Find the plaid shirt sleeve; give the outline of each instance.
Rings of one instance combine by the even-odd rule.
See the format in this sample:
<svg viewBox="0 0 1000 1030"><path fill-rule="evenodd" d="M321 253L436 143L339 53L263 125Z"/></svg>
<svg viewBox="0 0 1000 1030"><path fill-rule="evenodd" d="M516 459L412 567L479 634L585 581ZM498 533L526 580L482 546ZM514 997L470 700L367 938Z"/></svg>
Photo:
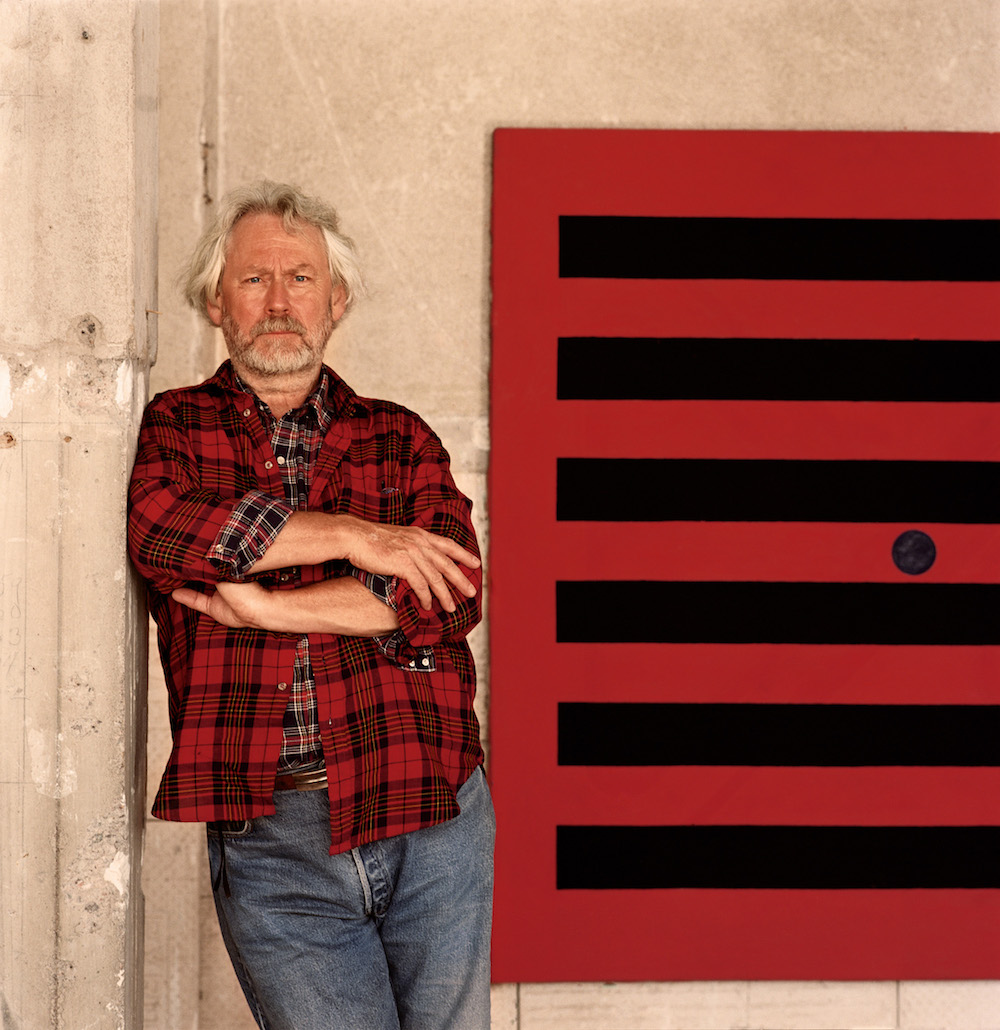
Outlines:
<svg viewBox="0 0 1000 1030"><path fill-rule="evenodd" d="M398 577L369 572L348 564L348 572L363 585L384 604L396 611L395 593L398 585Z"/></svg>
<svg viewBox="0 0 1000 1030"><path fill-rule="evenodd" d="M249 570L263 555L285 525L293 510L285 501L274 498L257 489L246 494L233 510L229 518L220 531L209 553L209 560L225 578L237 581L243 579Z"/></svg>
<svg viewBox="0 0 1000 1030"><path fill-rule="evenodd" d="M398 577L368 572L350 565L349 572L376 597L395 612L397 610L395 594L399 583ZM405 635L400 629L391 634L373 637L372 639L383 655L391 660L403 665L410 663L400 661L401 654L406 649L407 641Z"/></svg>
<svg viewBox="0 0 1000 1030"><path fill-rule="evenodd" d="M218 414L215 406L179 391L157 396L147 407L140 430L137 452L129 489L128 520L129 553L138 571L153 588L164 594L191 582L213 583L221 576L209 556L240 500L248 493L248 484L239 481L236 462L220 463L224 473L207 482L201 452L212 438L212 417ZM197 416L207 413L209 429L200 428Z"/></svg>
<svg viewBox="0 0 1000 1030"><path fill-rule="evenodd" d="M399 484L386 484L385 490L399 489L403 496L403 524L414 525L451 539L478 556L479 550L471 518L472 503L457 489L450 471L450 459L439 438L418 418L411 463L408 467L401 466ZM455 595L457 606L454 612L446 612L435 599L430 611L423 609L409 585L402 578L395 581L394 605L401 628L390 638L384 638L382 647L391 646L393 659L403 665L420 660L426 649L443 641L463 639L481 619L482 569L462 569L477 589L474 598Z"/></svg>

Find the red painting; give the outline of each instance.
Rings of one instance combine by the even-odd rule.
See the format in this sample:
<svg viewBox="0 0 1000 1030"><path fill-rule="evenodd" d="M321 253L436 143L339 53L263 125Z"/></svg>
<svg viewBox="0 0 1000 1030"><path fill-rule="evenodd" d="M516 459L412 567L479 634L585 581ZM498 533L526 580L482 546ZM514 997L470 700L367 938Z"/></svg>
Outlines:
<svg viewBox="0 0 1000 1030"><path fill-rule="evenodd" d="M1000 136L978 134L508 130L494 134L490 600L491 642L490 772L498 818L494 977L498 982L725 979L972 979L1000 977L1000 405Z"/></svg>

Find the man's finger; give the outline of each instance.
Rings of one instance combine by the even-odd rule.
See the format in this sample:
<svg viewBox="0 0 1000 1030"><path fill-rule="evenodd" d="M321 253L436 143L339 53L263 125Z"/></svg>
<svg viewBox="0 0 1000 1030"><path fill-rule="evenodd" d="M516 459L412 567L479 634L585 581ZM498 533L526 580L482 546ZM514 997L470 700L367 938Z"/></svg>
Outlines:
<svg viewBox="0 0 1000 1030"><path fill-rule="evenodd" d="M453 612L457 608L447 581L444 576L439 571L431 575L428 579L430 588L444 609L449 612Z"/></svg>
<svg viewBox="0 0 1000 1030"><path fill-rule="evenodd" d="M415 564L423 581L418 588L411 579L406 579L426 611L431 609L431 593L448 613L453 612L457 609L453 588L470 598L475 596L477 590L454 563L438 555L432 557L430 563L415 559Z"/></svg>
<svg viewBox="0 0 1000 1030"><path fill-rule="evenodd" d="M451 559L472 569L480 567L481 559L449 538L426 531L431 539L430 541L434 547L448 555Z"/></svg>
<svg viewBox="0 0 1000 1030"><path fill-rule="evenodd" d="M401 576L414 592L421 607L428 612L432 609L433 597L437 598L446 611L455 611L454 601L437 563L453 564L442 557L436 552L430 553L419 551L408 555L405 569Z"/></svg>
<svg viewBox="0 0 1000 1030"><path fill-rule="evenodd" d="M476 594L476 587L467 577L457 563L445 555L442 549L436 549L429 552L423 552L413 556L413 560L425 583L416 586L412 580L404 576L425 609L430 611L431 603L430 592L434 595L446 611L453 612L457 608L453 590L472 599ZM471 558L475 557L454 544L454 549Z"/></svg>
<svg viewBox="0 0 1000 1030"><path fill-rule="evenodd" d="M460 567L454 564L450 564L442 569L442 573L444 578L449 581L452 586L468 597L474 597L477 591L475 586L462 571Z"/></svg>
<svg viewBox="0 0 1000 1030"><path fill-rule="evenodd" d="M414 592L421 607L428 612L432 609L432 587L429 580L427 571L414 556L410 556L410 562L412 569L404 573L401 578L405 580Z"/></svg>
<svg viewBox="0 0 1000 1030"><path fill-rule="evenodd" d="M171 597L177 602L204 614L208 614L210 601L208 596L191 588L178 588L172 592Z"/></svg>

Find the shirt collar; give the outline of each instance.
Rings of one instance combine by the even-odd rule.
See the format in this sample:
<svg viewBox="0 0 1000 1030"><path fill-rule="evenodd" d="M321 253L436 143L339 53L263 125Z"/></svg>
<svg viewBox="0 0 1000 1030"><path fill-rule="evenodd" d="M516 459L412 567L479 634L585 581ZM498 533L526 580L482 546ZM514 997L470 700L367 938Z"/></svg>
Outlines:
<svg viewBox="0 0 1000 1030"><path fill-rule="evenodd" d="M316 388L306 401L304 407L313 409L321 425L326 426L331 420L355 417L367 417L369 413L368 405L328 366L324 364ZM220 387L228 392L244 394L259 400L253 392L240 378L228 359L217 371L214 380Z"/></svg>

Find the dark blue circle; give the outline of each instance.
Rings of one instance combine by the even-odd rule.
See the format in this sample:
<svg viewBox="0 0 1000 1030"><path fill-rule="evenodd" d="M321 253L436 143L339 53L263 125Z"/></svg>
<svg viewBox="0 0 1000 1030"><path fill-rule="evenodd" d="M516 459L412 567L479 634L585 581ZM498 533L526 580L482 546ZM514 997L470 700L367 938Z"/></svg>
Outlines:
<svg viewBox="0 0 1000 1030"><path fill-rule="evenodd" d="M910 530L901 534L895 541L892 548L892 559L896 566L903 572L909 575L919 575L927 571L934 563L936 556L935 544L929 535L919 530Z"/></svg>

